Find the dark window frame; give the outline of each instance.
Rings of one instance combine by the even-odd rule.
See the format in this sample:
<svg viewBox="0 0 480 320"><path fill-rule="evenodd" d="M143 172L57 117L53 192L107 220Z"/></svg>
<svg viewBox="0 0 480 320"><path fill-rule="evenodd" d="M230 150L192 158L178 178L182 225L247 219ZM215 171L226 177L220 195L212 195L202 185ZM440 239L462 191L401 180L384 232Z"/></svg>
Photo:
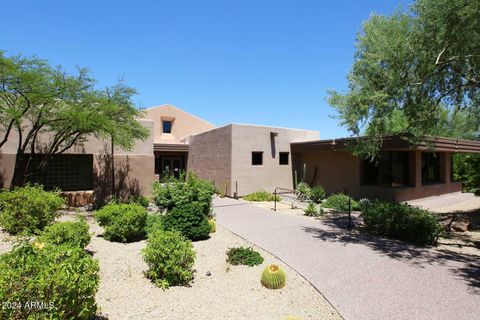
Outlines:
<svg viewBox="0 0 480 320"><path fill-rule="evenodd" d="M162 133L167 134L171 134L173 126L173 121L171 120L162 120ZM166 126L167 122L170 125Z"/></svg>
<svg viewBox="0 0 480 320"><path fill-rule="evenodd" d="M251 165L254 166L262 166L263 164L263 151L252 151L251 156ZM260 156L260 158L255 158L256 156ZM258 161L259 160L261 161Z"/></svg>
<svg viewBox="0 0 480 320"><path fill-rule="evenodd" d="M441 173L441 158L440 160L441 155L440 153L430 152L422 152L421 173L422 181L422 185L440 184L443 183Z"/></svg>
<svg viewBox="0 0 480 320"><path fill-rule="evenodd" d="M289 159L290 153L288 152L279 152L279 165L289 165ZM286 155L286 159L285 157Z"/></svg>
<svg viewBox="0 0 480 320"><path fill-rule="evenodd" d="M405 151L383 151L378 159L378 163L365 160L362 161L362 185L368 186L397 187L412 186L412 182L410 180L410 153Z"/></svg>

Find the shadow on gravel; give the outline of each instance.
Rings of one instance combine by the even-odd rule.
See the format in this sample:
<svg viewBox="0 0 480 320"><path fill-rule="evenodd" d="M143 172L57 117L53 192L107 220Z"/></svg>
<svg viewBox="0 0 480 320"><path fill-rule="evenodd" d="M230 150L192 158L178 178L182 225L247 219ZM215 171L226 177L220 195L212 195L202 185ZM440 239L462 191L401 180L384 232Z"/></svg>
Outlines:
<svg viewBox="0 0 480 320"><path fill-rule="evenodd" d="M422 268L428 265L440 265L448 267L451 274L466 283L469 287L471 293L480 295L480 256L474 255L459 253L433 247L426 247L418 246L400 241L377 237L364 232L361 227L351 230L347 230L348 218L345 214L333 214L321 220L323 225L319 227L304 227L303 230L319 240L330 242L339 242L346 246L350 244L357 244L364 245L381 254L397 260L400 260L415 266ZM361 220L357 215L351 217L355 225L361 225Z"/></svg>

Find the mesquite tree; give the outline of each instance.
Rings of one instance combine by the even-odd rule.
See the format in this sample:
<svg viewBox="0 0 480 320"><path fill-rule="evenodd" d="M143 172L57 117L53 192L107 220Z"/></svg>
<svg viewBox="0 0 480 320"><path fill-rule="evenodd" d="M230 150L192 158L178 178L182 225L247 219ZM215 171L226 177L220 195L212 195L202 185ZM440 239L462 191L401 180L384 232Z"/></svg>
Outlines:
<svg viewBox="0 0 480 320"><path fill-rule="evenodd" d="M27 170L31 153L41 156L40 164L31 170L44 170L54 155L63 153L76 145L80 145L90 136L108 139L113 138L117 146L127 150L133 147L135 140L148 137L148 131L135 119L141 112L132 101L135 90L120 83L105 89L95 88L95 81L86 69L79 69L77 74L69 74L59 67L53 68L44 60L19 56L7 56L0 50L0 148L16 135L18 141L16 153L17 154L12 186L21 186L25 184L31 171Z"/></svg>

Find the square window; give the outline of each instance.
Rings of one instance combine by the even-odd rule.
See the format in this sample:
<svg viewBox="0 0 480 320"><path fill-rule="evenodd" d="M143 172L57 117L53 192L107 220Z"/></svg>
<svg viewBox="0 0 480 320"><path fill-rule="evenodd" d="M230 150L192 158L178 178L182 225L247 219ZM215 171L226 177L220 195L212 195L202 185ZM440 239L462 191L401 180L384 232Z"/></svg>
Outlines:
<svg viewBox="0 0 480 320"><path fill-rule="evenodd" d="M263 163L263 152L252 152L252 165L262 165Z"/></svg>
<svg viewBox="0 0 480 320"><path fill-rule="evenodd" d="M163 122L162 120L163 133L171 133L172 127L172 121L168 121L164 120Z"/></svg>
<svg viewBox="0 0 480 320"><path fill-rule="evenodd" d="M288 165L289 163L289 152L280 152L279 155L279 164L282 165Z"/></svg>

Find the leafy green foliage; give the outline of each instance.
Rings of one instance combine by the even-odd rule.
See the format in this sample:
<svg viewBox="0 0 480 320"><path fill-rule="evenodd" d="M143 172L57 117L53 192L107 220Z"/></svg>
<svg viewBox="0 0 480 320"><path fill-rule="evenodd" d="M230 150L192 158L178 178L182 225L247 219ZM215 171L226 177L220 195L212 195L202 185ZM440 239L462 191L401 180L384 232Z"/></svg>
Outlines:
<svg viewBox="0 0 480 320"><path fill-rule="evenodd" d="M480 154L454 154L454 181L462 181L464 192L472 192L476 193L480 192Z"/></svg>
<svg viewBox="0 0 480 320"><path fill-rule="evenodd" d="M146 247L142 251L144 259L148 266L148 270L146 272L146 276L152 280L156 285L162 288L168 288L169 286L186 285L193 279L193 268L195 257L195 252L190 241L185 240L183 236L178 231L166 231L156 230L149 234Z"/></svg>
<svg viewBox="0 0 480 320"><path fill-rule="evenodd" d="M147 217L147 212L145 208L138 204L120 204L112 203L105 206L94 214L96 220L105 230L104 237L108 240L118 242L129 242L141 239L145 236L145 228Z"/></svg>
<svg viewBox="0 0 480 320"><path fill-rule="evenodd" d="M52 223L57 215L57 212L65 202L63 198L60 197L59 192L45 192L41 186L36 186L28 185L21 188L16 188L10 191L0 191L0 225L8 232L12 234L26 233L28 234L37 233L50 223Z"/></svg>
<svg viewBox="0 0 480 320"><path fill-rule="evenodd" d="M140 196L134 196L129 199L128 203L135 203L140 205L146 208L149 206L150 202L148 198L144 196L138 195Z"/></svg>
<svg viewBox="0 0 480 320"><path fill-rule="evenodd" d="M304 212L306 216L317 217L323 215L324 212L322 207L321 206L317 206L314 202L309 202L307 206L304 210Z"/></svg>
<svg viewBox="0 0 480 320"><path fill-rule="evenodd" d="M321 203L324 198L325 200L326 194L326 193L323 187L319 185L311 187L308 193L308 198L315 203L319 204L320 203Z"/></svg>
<svg viewBox="0 0 480 320"><path fill-rule="evenodd" d="M113 138L115 145L127 150L133 148L135 140L147 138L150 132L136 120L142 112L135 107L132 98L136 91L120 82L113 86L102 90L95 86L96 81L85 68L80 68L75 75L69 74L60 68L51 66L44 60L19 56L8 57L0 50L0 99L1 103L0 114L0 147L16 134L20 148L17 151L15 171L12 183L21 187L27 179L27 168L26 154L31 153L30 146L40 146L44 156L39 166L34 170L41 170L47 166L53 155L65 152L91 135L103 138Z"/></svg>
<svg viewBox="0 0 480 320"><path fill-rule="evenodd" d="M241 265L254 266L262 264L264 260L262 256L257 252L250 247L238 247L234 248L230 248L227 252L227 262L233 265Z"/></svg>
<svg viewBox="0 0 480 320"><path fill-rule="evenodd" d="M308 196L308 195L310 192L310 188L308 184L304 182L301 182L297 184L296 190L302 194L303 195Z"/></svg>
<svg viewBox="0 0 480 320"><path fill-rule="evenodd" d="M352 199L348 196L344 194L340 193L336 194L333 194L326 199L322 204L322 207L334 209L338 211L348 211L349 207L349 200L351 200L351 210L355 211L360 210L360 206L358 202Z"/></svg>
<svg viewBox="0 0 480 320"><path fill-rule="evenodd" d="M145 231L147 235L157 230L164 230L163 220L163 216L162 216L158 214L147 214L145 229Z"/></svg>
<svg viewBox="0 0 480 320"><path fill-rule="evenodd" d="M211 211L211 203L213 195L215 191L213 184L208 181L200 179L195 174L190 173L185 182L181 179L170 178L167 182L163 183L155 182L153 186L153 196L157 206L170 210L177 206L181 206L193 202L197 202L205 216L210 215Z"/></svg>
<svg viewBox="0 0 480 320"><path fill-rule="evenodd" d="M266 201L274 201L275 199L275 195L264 190L260 190L255 192L254 192L247 195L243 197L244 200L257 202ZM277 201L281 201L281 197L277 195Z"/></svg>
<svg viewBox="0 0 480 320"><path fill-rule="evenodd" d="M167 230L176 230L182 233L187 238L194 241L199 240L208 239L211 228L207 218L202 211L203 210L201 204L197 202L191 202L193 203L184 204L175 207L165 215L163 220L164 228Z"/></svg>
<svg viewBox="0 0 480 320"><path fill-rule="evenodd" d="M24 303L36 301L46 304L41 308L0 308L0 319L91 319L95 314L97 310L95 298L99 283L98 273L99 269L98 262L78 246L58 245L47 244L43 247L36 247L28 243L22 243L10 252L0 256L0 300L4 303Z"/></svg>
<svg viewBox="0 0 480 320"><path fill-rule="evenodd" d="M272 289L280 289L284 287L286 282L286 277L285 272L277 265L273 264L268 266L267 266L262 273L261 279L261 283L267 288Z"/></svg>
<svg viewBox="0 0 480 320"><path fill-rule="evenodd" d="M437 219L435 215L425 210L405 204L392 203L375 201L366 205L363 212L363 218L366 226L366 230L371 233L391 238L399 239L421 244L428 244L432 245L436 244L439 238L444 233L444 229Z"/></svg>
<svg viewBox="0 0 480 320"><path fill-rule="evenodd" d="M452 131L453 135L467 131L466 122L473 123L478 136L479 117L478 108L480 96L480 54L480 22L477 1L426 0L416 0L410 8L410 12L395 12L392 16L373 15L364 23L362 32L357 35L356 51L352 68L348 76L349 88L346 94L331 90L329 102L338 111L341 122L352 134L357 136L365 132L371 139L360 141L354 148L354 152L368 156L376 155L381 145L383 136L394 133L399 133L412 142L417 142L427 135L445 135L452 123L460 122L458 128ZM461 119L457 118L459 110L466 114Z"/></svg>
<svg viewBox="0 0 480 320"><path fill-rule="evenodd" d="M73 246L77 246L81 248L85 248L89 243L91 239L91 236L89 232L89 227L85 219L79 219L78 221L58 222L46 227L44 231L39 236L36 241L43 243L49 243L55 245L68 244Z"/></svg>
<svg viewBox="0 0 480 320"><path fill-rule="evenodd" d="M215 233L216 231L216 223L215 219L208 219L208 222L210 226L210 233Z"/></svg>

